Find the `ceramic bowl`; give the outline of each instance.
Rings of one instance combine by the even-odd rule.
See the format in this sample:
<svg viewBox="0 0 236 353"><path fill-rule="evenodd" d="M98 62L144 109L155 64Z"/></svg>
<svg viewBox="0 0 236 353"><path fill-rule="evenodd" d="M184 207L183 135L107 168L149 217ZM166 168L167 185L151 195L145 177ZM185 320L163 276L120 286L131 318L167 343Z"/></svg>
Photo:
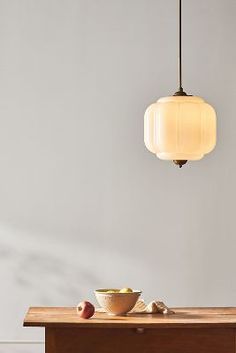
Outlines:
<svg viewBox="0 0 236 353"><path fill-rule="evenodd" d="M123 293L119 293L119 289L97 289L96 291L95 289L95 294L97 301L102 308L109 314L114 315L122 315L126 314L130 311L132 310L136 303L142 292L138 290L134 290L133 292ZM115 291L114 293L110 293L107 291Z"/></svg>

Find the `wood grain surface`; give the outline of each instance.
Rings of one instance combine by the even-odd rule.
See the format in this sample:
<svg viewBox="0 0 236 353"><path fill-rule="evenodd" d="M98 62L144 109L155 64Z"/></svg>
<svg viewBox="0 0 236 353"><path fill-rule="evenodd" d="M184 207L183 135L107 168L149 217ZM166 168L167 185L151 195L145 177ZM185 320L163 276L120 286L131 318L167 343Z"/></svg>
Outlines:
<svg viewBox="0 0 236 353"><path fill-rule="evenodd" d="M46 328L46 353L139 353L235 353L235 329L201 329L203 328L189 329L182 328L174 329L145 329L141 332L134 328L120 329L75 328Z"/></svg>
<svg viewBox="0 0 236 353"><path fill-rule="evenodd" d="M236 328L236 308L232 307L224 308L173 308L175 314L167 316L159 314L130 314L126 316L110 316L104 313L97 313L89 320L80 319L74 307L31 307L26 315L24 322L24 326L64 327L91 328L181 328L205 328Z"/></svg>

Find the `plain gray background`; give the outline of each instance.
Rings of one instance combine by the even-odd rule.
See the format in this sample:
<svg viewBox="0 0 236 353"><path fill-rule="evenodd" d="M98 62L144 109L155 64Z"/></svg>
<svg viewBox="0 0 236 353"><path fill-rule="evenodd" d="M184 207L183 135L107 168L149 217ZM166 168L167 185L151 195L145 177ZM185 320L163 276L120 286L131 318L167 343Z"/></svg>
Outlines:
<svg viewBox="0 0 236 353"><path fill-rule="evenodd" d="M42 330L22 328L22 320L29 305L75 305L82 299L94 300L92 290L97 287L128 286L142 289L146 300L160 298L171 306L206 305L213 306L236 305L235 258L235 191L236 169L235 62L236 0L183 0L183 69L184 87L189 94L200 95L216 108L218 116L218 142L215 151L198 162L189 163L180 170L171 163L160 161L145 148L143 141L143 115L147 106L162 96L173 94L177 87L177 0L0 0L0 285L0 340L42 339Z"/></svg>

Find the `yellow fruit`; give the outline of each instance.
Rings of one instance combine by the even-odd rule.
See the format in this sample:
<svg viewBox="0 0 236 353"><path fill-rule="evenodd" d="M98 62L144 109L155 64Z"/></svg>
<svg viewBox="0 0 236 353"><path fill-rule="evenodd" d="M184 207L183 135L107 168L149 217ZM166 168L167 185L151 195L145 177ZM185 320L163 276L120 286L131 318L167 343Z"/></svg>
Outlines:
<svg viewBox="0 0 236 353"><path fill-rule="evenodd" d="M119 291L112 289L110 289L105 292L107 293L115 293L119 292Z"/></svg>
<svg viewBox="0 0 236 353"><path fill-rule="evenodd" d="M130 288L122 288L120 291L120 293L131 293L134 291Z"/></svg>

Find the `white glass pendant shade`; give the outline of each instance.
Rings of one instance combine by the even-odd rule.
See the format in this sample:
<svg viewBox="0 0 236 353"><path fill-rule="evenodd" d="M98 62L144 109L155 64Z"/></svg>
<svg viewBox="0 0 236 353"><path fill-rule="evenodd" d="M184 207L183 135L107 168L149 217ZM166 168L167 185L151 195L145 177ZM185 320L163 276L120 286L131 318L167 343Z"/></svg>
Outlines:
<svg viewBox="0 0 236 353"><path fill-rule="evenodd" d="M192 96L172 96L162 98L147 108L144 119L144 138L145 144L149 151L156 154L160 159L177 161L198 160L214 149L216 142L216 115L214 109L200 97Z"/></svg>

